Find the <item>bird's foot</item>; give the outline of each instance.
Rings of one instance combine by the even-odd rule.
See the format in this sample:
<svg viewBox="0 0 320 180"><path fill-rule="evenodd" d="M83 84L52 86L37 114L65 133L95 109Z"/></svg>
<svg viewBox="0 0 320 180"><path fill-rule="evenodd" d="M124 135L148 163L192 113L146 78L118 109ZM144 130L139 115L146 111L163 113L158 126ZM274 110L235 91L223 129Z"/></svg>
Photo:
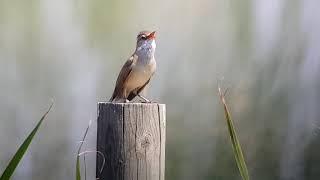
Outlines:
<svg viewBox="0 0 320 180"><path fill-rule="evenodd" d="M156 102L148 100L148 99L143 96L139 94L136 96L140 97L143 101L140 103L156 103Z"/></svg>

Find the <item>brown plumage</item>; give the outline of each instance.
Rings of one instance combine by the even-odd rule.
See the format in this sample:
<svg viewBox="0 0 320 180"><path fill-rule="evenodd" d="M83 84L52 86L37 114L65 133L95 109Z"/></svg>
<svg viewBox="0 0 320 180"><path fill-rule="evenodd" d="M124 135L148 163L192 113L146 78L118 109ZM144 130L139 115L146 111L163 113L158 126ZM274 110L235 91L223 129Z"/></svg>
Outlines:
<svg viewBox="0 0 320 180"><path fill-rule="evenodd" d="M138 34L137 39L137 46L135 52L126 62L123 66L119 74L117 79L115 88L113 93L110 99L111 102L126 102L130 101L136 97L146 86L150 81L150 79L154 73L156 69L156 63L154 58L155 44L155 32L142 31ZM142 97L144 100L149 101L143 97Z"/></svg>

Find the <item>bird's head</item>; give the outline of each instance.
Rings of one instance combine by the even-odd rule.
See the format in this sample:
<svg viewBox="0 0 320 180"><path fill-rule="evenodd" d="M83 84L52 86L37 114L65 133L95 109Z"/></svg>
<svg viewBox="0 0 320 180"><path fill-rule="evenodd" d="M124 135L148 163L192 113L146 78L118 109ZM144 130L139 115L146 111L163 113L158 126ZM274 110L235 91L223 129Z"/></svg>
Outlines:
<svg viewBox="0 0 320 180"><path fill-rule="evenodd" d="M141 31L137 36L137 42L136 51L147 51L155 53L154 52L156 47L155 38L155 31L151 32L147 31Z"/></svg>

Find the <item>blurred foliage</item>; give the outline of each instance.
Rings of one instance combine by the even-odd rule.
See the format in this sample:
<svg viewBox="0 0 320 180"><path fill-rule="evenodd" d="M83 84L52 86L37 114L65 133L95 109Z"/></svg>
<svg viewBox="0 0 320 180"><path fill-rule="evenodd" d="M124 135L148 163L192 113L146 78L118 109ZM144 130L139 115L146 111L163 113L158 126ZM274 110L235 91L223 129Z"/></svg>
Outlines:
<svg viewBox="0 0 320 180"><path fill-rule="evenodd" d="M166 180L221 179L239 179L231 148L225 145L229 143L218 97L213 95L218 83L222 79L223 87L230 87L228 103L232 112L252 179L274 179L307 180L318 179L317 167L319 145L316 141L319 135L320 114L318 110L320 99L319 34L319 2L308 0L281 1L277 0L265 1L177 0L148 1L100 0L85 1L51 0L22 2L15 0L0 0L0 138L0 170L4 169L16 144L22 141L38 112L39 108L50 96L55 98L55 113L50 116L55 121L48 121L43 126L44 131L41 142L34 142L13 179L74 179L74 156L77 152L77 142L88 121L96 119L96 102L109 99L117 74L125 60L134 52L136 32L146 29L158 31L156 56L158 69L151 83L150 98L167 105ZM95 132L88 133L88 148L93 149L95 145ZM88 168L88 177L95 177L95 169ZM87 164L95 164L95 158L88 158ZM5 137L12 137L10 141Z"/></svg>

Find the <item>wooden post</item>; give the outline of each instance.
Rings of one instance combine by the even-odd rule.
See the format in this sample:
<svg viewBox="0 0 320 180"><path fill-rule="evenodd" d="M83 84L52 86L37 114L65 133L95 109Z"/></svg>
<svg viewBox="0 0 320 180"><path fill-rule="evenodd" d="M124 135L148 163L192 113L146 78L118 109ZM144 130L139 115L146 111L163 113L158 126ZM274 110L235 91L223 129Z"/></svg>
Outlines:
<svg viewBox="0 0 320 180"><path fill-rule="evenodd" d="M103 163L103 158L97 154L96 173L96 177L102 180L164 180L165 168L165 128L166 124L165 117L165 104L145 103L114 103L100 102L98 106L97 137L97 150L103 153L105 157L105 166L100 174L100 169Z"/></svg>

